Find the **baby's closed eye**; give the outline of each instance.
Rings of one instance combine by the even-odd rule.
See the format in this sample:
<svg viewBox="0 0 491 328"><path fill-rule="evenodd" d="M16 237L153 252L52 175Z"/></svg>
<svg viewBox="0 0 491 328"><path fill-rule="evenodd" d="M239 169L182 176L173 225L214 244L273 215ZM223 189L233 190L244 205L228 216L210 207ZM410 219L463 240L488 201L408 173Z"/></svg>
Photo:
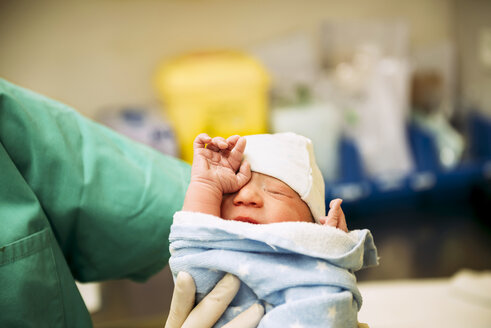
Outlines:
<svg viewBox="0 0 491 328"><path fill-rule="evenodd" d="M267 187L269 188L265 188L265 190L266 192L275 196L282 196L291 198L292 196L288 191L281 188Z"/></svg>
<svg viewBox="0 0 491 328"><path fill-rule="evenodd" d="M282 194L282 192L281 192L278 190L277 190L270 188L266 188L265 191L272 194Z"/></svg>

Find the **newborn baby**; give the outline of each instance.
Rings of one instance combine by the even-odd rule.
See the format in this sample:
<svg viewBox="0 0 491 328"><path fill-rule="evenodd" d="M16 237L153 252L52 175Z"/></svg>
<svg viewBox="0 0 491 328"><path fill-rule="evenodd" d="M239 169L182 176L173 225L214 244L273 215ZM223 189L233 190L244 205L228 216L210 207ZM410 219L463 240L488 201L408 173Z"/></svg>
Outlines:
<svg viewBox="0 0 491 328"><path fill-rule="evenodd" d="M289 132L273 135L233 136L227 139L210 137L203 133L195 139L191 182L184 202L183 211L176 213L170 236L172 257L170 263L173 274L187 270L196 282L198 300L209 291L226 271L238 276L242 282L239 292L229 308L215 326L219 327L253 303L260 302L267 310L258 327L285 327L295 324L299 327L356 327L361 298L352 271L377 263L376 250L369 230L347 232L344 216L340 207L341 200L334 201L329 216L325 218L324 180L315 162L311 140Z"/></svg>
<svg viewBox="0 0 491 328"><path fill-rule="evenodd" d="M313 211L318 221L347 231L343 213L340 207L341 199L331 201L332 210L328 219L324 217L325 212L324 195L324 181L315 161L310 139L291 133L272 135L257 135L245 137L233 136L226 140L220 137L211 138L205 134L199 135L194 142L194 156L191 180L182 210L199 212L219 216L225 219L259 224L288 221L298 221L313 222ZM286 158L282 146L290 148L291 158ZM242 161L243 153L246 148L245 160ZM250 145L246 150L247 139Z"/></svg>

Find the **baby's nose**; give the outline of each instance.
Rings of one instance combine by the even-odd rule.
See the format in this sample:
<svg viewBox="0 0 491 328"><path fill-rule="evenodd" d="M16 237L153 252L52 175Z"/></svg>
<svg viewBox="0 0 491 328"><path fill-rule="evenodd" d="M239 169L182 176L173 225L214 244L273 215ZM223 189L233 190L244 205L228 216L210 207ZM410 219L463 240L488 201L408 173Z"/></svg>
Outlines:
<svg viewBox="0 0 491 328"><path fill-rule="evenodd" d="M247 185L238 191L233 200L234 205L238 206L243 205L243 206L262 207L263 205L263 200L259 192L253 187Z"/></svg>

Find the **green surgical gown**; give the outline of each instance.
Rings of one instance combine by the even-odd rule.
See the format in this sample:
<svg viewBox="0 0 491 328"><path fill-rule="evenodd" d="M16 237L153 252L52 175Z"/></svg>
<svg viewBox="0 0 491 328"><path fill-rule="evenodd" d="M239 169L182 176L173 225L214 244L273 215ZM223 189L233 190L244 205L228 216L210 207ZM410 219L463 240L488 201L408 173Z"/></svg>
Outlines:
<svg viewBox="0 0 491 328"><path fill-rule="evenodd" d="M0 79L0 327L92 327L91 319L75 284L75 279L82 282L124 278L144 280L164 267L168 259L168 237L173 213L181 208L190 175L190 167L184 162L161 154L115 133L108 129L85 118L65 105Z"/></svg>

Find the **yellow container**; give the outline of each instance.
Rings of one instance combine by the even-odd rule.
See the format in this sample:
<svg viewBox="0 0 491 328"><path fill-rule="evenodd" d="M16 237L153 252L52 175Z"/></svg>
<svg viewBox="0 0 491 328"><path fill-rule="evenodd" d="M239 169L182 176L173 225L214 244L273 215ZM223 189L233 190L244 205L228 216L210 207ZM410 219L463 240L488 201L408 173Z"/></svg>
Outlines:
<svg viewBox="0 0 491 328"><path fill-rule="evenodd" d="M205 132L212 136L219 136L226 137L236 134L245 135L261 133L266 133L268 129L267 110L268 103L269 77L263 67L254 59L242 53L233 51L218 51L189 54L177 57L163 64L158 71L156 81L158 92L164 103L167 116L170 120L175 130L183 159L191 163L193 155L192 146L194 138L200 133Z"/></svg>

